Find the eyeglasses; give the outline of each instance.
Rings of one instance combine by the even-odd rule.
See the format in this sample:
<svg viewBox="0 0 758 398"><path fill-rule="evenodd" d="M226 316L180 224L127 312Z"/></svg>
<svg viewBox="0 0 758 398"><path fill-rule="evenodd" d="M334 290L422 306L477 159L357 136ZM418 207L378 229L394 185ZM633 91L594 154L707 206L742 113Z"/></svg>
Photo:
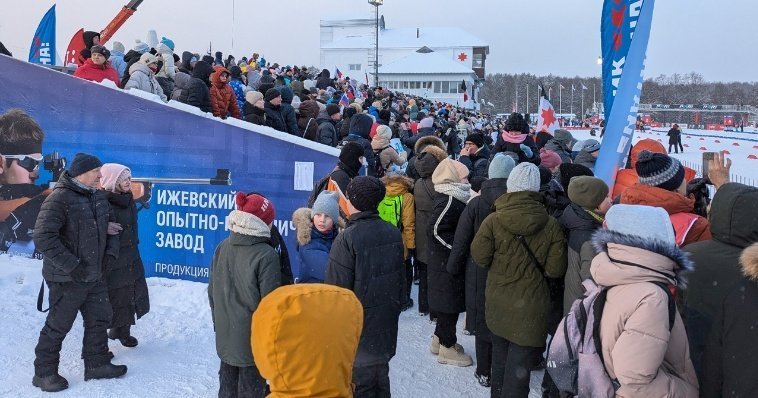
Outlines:
<svg viewBox="0 0 758 398"><path fill-rule="evenodd" d="M20 166L29 172L39 171L39 165L43 158L42 156L22 155L2 155L7 159L15 159Z"/></svg>

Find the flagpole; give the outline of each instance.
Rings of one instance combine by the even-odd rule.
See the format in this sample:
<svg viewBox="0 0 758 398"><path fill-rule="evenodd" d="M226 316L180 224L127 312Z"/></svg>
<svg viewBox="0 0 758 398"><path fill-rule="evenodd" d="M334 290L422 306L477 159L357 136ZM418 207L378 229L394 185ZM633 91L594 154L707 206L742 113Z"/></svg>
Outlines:
<svg viewBox="0 0 758 398"><path fill-rule="evenodd" d="M597 111L596 110L596 85L597 84L593 83L593 112Z"/></svg>
<svg viewBox="0 0 758 398"><path fill-rule="evenodd" d="M583 125L584 117L585 114L584 109L584 87L582 84L581 97L581 111L580 120L582 121L582 125Z"/></svg>
<svg viewBox="0 0 758 398"><path fill-rule="evenodd" d="M559 114L563 115L562 114L562 91L563 87L562 84L559 84Z"/></svg>
<svg viewBox="0 0 758 398"><path fill-rule="evenodd" d="M572 83L571 92L570 108L570 112L572 115L573 118L573 99L574 91L575 89L573 84Z"/></svg>
<svg viewBox="0 0 758 398"><path fill-rule="evenodd" d="M529 85L527 82L526 87L526 113L529 114L528 100L529 92Z"/></svg>

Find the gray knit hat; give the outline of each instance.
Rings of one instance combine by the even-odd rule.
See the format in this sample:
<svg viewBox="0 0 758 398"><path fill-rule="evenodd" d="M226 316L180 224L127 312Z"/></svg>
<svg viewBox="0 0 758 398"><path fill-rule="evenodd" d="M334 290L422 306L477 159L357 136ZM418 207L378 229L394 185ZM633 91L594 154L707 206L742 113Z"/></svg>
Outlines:
<svg viewBox="0 0 758 398"><path fill-rule="evenodd" d="M571 148L573 143L575 142L573 137L571 133L567 130L563 129L557 129L554 133L554 139L566 147Z"/></svg>
<svg viewBox="0 0 758 398"><path fill-rule="evenodd" d="M516 165L516 163L513 158L503 153L497 153L494 157L490 163L488 171L488 178L492 179L497 178L508 178L512 171Z"/></svg>
<svg viewBox="0 0 758 398"><path fill-rule="evenodd" d="M540 173L538 167L532 163L524 162L516 166L511 172L508 178L507 185L507 192L512 193L526 191L535 192L539 192L540 184Z"/></svg>
<svg viewBox="0 0 758 398"><path fill-rule="evenodd" d="M328 191L322 191L317 197L312 207L311 215L312 217L318 214L324 214L328 216L336 222L339 217L339 210L338 195L336 192Z"/></svg>

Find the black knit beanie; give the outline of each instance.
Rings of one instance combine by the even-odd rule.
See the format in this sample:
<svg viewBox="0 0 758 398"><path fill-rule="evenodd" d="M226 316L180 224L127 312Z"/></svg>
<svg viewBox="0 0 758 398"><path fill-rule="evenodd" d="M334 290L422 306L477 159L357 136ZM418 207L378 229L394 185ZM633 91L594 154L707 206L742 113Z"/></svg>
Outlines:
<svg viewBox="0 0 758 398"><path fill-rule="evenodd" d="M72 177L76 177L97 168L102 166L104 164L97 157L89 154L83 153L77 153L69 167L68 174Z"/></svg>
<svg viewBox="0 0 758 398"><path fill-rule="evenodd" d="M347 187L347 198L350 202L357 210L362 211L376 210L379 204L384 198L386 191L384 184L378 178L371 176L358 176L351 181Z"/></svg>
<svg viewBox="0 0 758 398"><path fill-rule="evenodd" d="M639 182L645 185L662 188L666 190L673 191L679 188L684 180L684 170L679 161L665 154L654 153L649 151L642 151L639 155L635 168L639 177Z"/></svg>
<svg viewBox="0 0 758 398"><path fill-rule="evenodd" d="M484 136L481 134L476 133L468 135L465 139L465 142L470 142L477 146L478 148L482 148L484 145Z"/></svg>
<svg viewBox="0 0 758 398"><path fill-rule="evenodd" d="M274 88L270 88L265 92L264 99L266 102L270 102L272 100L276 98L281 97L281 92L278 90Z"/></svg>
<svg viewBox="0 0 758 398"><path fill-rule="evenodd" d="M560 178L560 182L564 189L564 193L568 191L568 187L571 180L571 178L578 176L594 176L592 170L582 165L570 163L563 163L559 166Z"/></svg>
<svg viewBox="0 0 758 398"><path fill-rule="evenodd" d="M328 104L326 107L326 111L327 115L331 116L335 114L340 113L340 109L339 105L333 104Z"/></svg>
<svg viewBox="0 0 758 398"><path fill-rule="evenodd" d="M518 131L524 133L529 133L529 127L524 119L522 114L513 112L509 117L506 122L504 127L505 131Z"/></svg>
<svg viewBox="0 0 758 398"><path fill-rule="evenodd" d="M342 148L339 157L340 162L341 162L352 169L356 172L360 169L361 166L360 157L365 155L362 146L355 142L347 142Z"/></svg>

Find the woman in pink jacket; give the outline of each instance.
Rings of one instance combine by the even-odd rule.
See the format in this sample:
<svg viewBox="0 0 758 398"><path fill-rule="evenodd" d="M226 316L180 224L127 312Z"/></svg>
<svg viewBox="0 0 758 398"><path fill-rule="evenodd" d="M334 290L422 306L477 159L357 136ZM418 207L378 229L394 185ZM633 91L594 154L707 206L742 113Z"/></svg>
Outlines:
<svg viewBox="0 0 758 398"><path fill-rule="evenodd" d="M672 288L683 283L681 272L691 268L691 263L675 243L674 231L667 212L660 208L635 205L615 205L608 211L605 222L608 229L595 232L593 243L599 254L592 260L591 275L597 284L608 288L607 299L600 322L600 339L602 346L602 355L607 372L619 387L616 392L616 397L698 397L698 381L691 361L685 328L671 295Z"/></svg>

